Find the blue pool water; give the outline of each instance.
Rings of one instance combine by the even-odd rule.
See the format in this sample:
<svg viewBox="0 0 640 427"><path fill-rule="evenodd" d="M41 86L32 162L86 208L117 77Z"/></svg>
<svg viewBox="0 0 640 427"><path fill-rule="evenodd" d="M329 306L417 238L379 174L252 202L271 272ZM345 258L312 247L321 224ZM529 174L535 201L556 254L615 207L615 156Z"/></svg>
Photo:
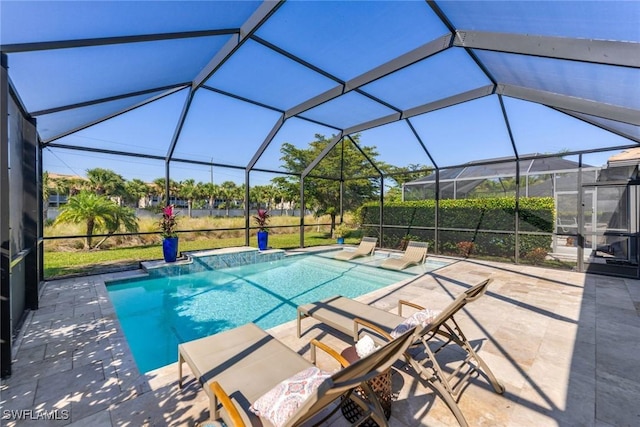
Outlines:
<svg viewBox="0 0 640 427"><path fill-rule="evenodd" d="M140 372L146 372L177 361L177 344L213 334L251 322L265 329L296 319L296 306L338 294L349 297L355 297L406 279L413 275L312 255L295 255L282 260L170 277L129 279L109 283L107 289Z"/></svg>

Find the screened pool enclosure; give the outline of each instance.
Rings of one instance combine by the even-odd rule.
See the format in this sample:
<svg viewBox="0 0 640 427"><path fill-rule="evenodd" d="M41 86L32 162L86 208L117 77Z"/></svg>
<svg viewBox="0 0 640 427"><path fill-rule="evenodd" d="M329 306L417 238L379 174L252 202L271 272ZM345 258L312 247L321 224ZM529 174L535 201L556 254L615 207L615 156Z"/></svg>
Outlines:
<svg viewBox="0 0 640 427"><path fill-rule="evenodd" d="M285 204L298 219L288 229L299 236L299 246L311 245L308 213L333 213L335 222L367 203L366 219L350 226L377 237L387 247L397 247L404 238L430 241L430 252L455 255L458 240L483 247L487 255L520 264L535 248L545 260L559 259L576 269L638 278L638 148L640 144L640 3L624 1L378 1L366 2L281 1L0 2L1 73L0 78L0 228L2 280L2 376L10 374L11 339L26 309L38 309L38 292L52 236L42 211L53 207L44 193L73 195L68 188L46 181L53 174L86 181L87 170L106 169L146 189L155 200L190 200L189 205L223 217L221 201L240 212L244 245L254 244L251 217L258 205L284 211ZM485 199L490 196L514 201L500 212L502 226L487 226L481 220L455 224L448 199ZM424 202L409 217L391 207L419 181L427 184L417 193ZM553 197L544 220L531 215L529 200ZM218 195L186 195L185 187L226 188ZM269 186L281 189L277 195L256 196L251 189ZM483 184L474 185L478 168L484 168Z"/></svg>

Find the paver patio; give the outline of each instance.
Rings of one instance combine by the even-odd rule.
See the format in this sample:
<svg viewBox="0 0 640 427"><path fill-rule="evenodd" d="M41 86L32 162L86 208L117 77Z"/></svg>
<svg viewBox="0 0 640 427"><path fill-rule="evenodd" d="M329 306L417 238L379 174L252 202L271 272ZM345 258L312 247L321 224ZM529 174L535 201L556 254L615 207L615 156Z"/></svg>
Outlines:
<svg viewBox="0 0 640 427"><path fill-rule="evenodd" d="M462 290L488 277L495 279L486 295L466 308L458 318L467 336L506 387L505 395L496 395L484 378L473 378L460 397L459 404L471 426L640 426L640 281L636 280L470 260L459 260L444 268L364 296L360 300L388 310L394 310L398 299L408 299L435 307L443 306ZM185 365L186 385L182 390L177 389L177 363L143 374L139 373L106 292L104 281L141 273L135 271L46 282L41 294L40 309L30 314L16 343L12 376L1 383L2 426L190 426L208 418L208 399ZM390 422L391 426L456 426L455 419L441 400L397 364L393 379L395 397ZM308 359L308 342L314 337L340 349L349 345L349 339L308 319L303 322L306 331L299 340L295 335L295 321L271 329L271 333ZM31 410L31 418L45 414L58 416L58 420L12 420L12 411ZM320 367L338 368L329 358L320 357ZM335 415L331 422L337 426L347 423L340 415Z"/></svg>

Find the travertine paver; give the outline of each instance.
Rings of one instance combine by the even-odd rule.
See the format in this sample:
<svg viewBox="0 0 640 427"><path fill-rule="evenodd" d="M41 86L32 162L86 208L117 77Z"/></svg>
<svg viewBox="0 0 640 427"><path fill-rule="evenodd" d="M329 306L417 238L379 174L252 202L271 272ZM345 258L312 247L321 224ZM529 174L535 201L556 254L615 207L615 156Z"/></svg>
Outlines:
<svg viewBox="0 0 640 427"><path fill-rule="evenodd" d="M360 300L387 310L395 310L398 299L407 299L437 308L445 305L456 295L467 287L489 277L495 279L486 296L468 306L458 318L467 336L506 387L505 395L497 395L482 377L472 379L461 395L459 404L471 426L640 426L640 294L640 281L486 262L459 260L444 268L362 296ZM146 374L139 373L106 292L104 280L141 274L132 272L51 281L43 288L39 310L30 314L17 341L12 376L1 385L2 426L190 426L208 418L208 399L185 365L185 388L177 389L177 364L173 364ZM457 424L449 409L403 365L398 363L393 374L394 398L391 426L448 426ZM293 321L269 331L305 357L309 357L308 343L313 337L340 349L350 344L349 338L318 324L312 319L305 319L303 338L297 339ZM58 415L57 420L10 420L11 411L32 410L31 415ZM320 355L318 364L329 369L338 368L328 357ZM339 414L328 423L336 426L347 425ZM440 360L457 360L457 352L446 352Z"/></svg>

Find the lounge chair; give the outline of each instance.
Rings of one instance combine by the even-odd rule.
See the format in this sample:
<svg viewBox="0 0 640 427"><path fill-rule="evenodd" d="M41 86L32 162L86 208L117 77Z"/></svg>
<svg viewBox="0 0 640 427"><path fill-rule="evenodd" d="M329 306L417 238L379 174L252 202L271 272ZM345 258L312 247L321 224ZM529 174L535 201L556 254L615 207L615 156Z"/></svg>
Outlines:
<svg viewBox="0 0 640 427"><path fill-rule="evenodd" d="M454 415L461 426L469 426L456 401L457 396L463 387L467 378L475 372L484 374L497 393L502 394L505 388L496 378L486 363L477 355L453 316L468 303L476 300L484 294L492 279L487 279L463 292L429 322L414 345L420 348L422 355L419 361L407 351L405 358L422 380L432 387L443 399ZM421 306L401 299L398 304L398 315L365 304L342 296L338 296L298 307L297 328L299 337L301 333L301 322L303 318L311 317L357 340L362 327L376 332L385 340L393 339L392 334L398 325L406 320L402 315L402 307L406 305L418 310L425 310ZM449 344L455 344L466 352L466 358L447 375L434 356ZM467 371L461 376L462 370L466 365Z"/></svg>
<svg viewBox="0 0 640 427"><path fill-rule="evenodd" d="M423 264L427 258L428 244L427 242L423 242L409 241L406 249L402 257L398 258L389 258L380 265L381 268L397 270L402 270L410 266Z"/></svg>
<svg viewBox="0 0 640 427"><path fill-rule="evenodd" d="M195 376L201 383L210 399L210 417L216 420L221 419L229 426L271 425L268 419L256 415L248 410L250 405L283 381L314 365L253 323L246 325L214 335L179 345L179 387L182 388L182 365L186 361ZM315 348L320 348L338 360L344 368L334 373L303 401L284 425L298 425L313 418L318 418L320 411L342 396L356 401L364 412L359 422L369 417L380 425L388 425L381 406L367 382L388 369L400 358L414 339L413 330L350 365L339 353L317 340L312 341L312 357L315 361ZM365 393L366 400L351 391L360 386ZM326 417L331 416L341 405L336 406Z"/></svg>
<svg viewBox="0 0 640 427"><path fill-rule="evenodd" d="M558 224L558 228L564 233L567 233L576 234L578 230L578 225L576 217L574 217L571 219L564 219L558 216L557 220Z"/></svg>
<svg viewBox="0 0 640 427"><path fill-rule="evenodd" d="M363 237L358 247L353 251L344 250L340 252L335 255L335 259L345 260L349 260L364 256L372 255L375 250L377 242L377 237Z"/></svg>

